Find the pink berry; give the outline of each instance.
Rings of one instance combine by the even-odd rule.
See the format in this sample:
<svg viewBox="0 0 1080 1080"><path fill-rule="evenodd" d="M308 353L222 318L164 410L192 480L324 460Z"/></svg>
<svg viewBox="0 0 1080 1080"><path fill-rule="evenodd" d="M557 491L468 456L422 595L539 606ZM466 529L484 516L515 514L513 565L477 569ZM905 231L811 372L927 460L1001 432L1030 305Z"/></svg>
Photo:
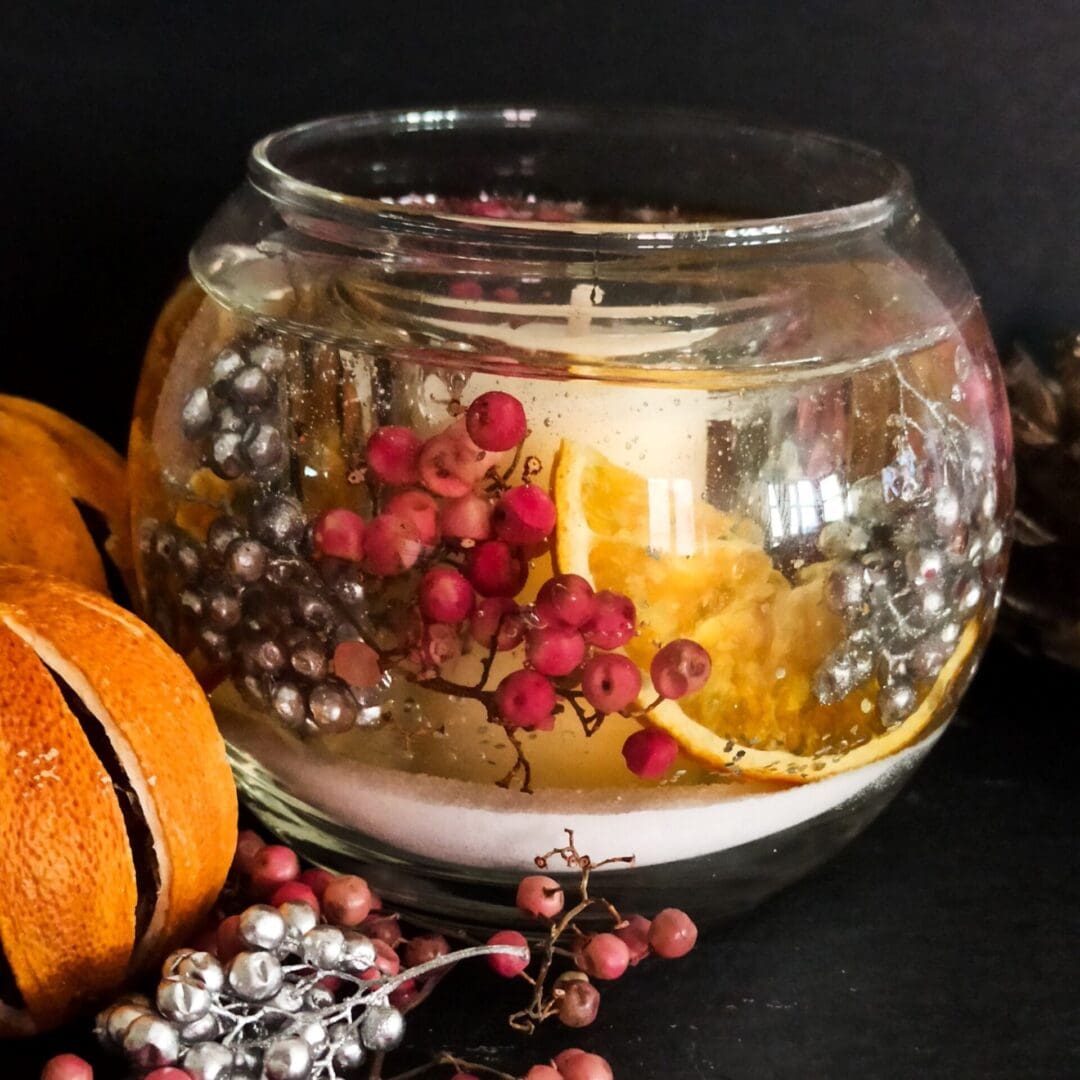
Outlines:
<svg viewBox="0 0 1080 1080"><path fill-rule="evenodd" d="M539 1064L531 1067L522 1080L562 1080L562 1076L557 1069L548 1065Z"/></svg>
<svg viewBox="0 0 1080 1080"><path fill-rule="evenodd" d="M636 610L632 601L622 594L608 590L604 590L595 594L595 605L593 615L582 628L586 641L590 644L605 650L612 650L623 645L633 637L636 631Z"/></svg>
<svg viewBox="0 0 1080 1080"><path fill-rule="evenodd" d="M172 1066L167 1066L155 1069L145 1075L142 1080L192 1080L192 1076L187 1070Z"/></svg>
<svg viewBox="0 0 1080 1080"><path fill-rule="evenodd" d="M483 298L484 293L482 285L474 279L463 279L452 282L448 287L447 292L450 297L463 300L479 300Z"/></svg>
<svg viewBox="0 0 1080 1080"><path fill-rule="evenodd" d="M629 953L629 962L631 966L635 966L649 954L648 936L651 925L650 920L641 915L636 914L628 917L625 926L618 928L613 932L627 945Z"/></svg>
<svg viewBox="0 0 1080 1080"><path fill-rule="evenodd" d="M495 694L496 708L505 725L510 728L524 728L532 730L551 730L554 725L553 711L556 703L555 691L548 679L535 671L521 670L506 676L500 683Z"/></svg>
<svg viewBox="0 0 1080 1080"><path fill-rule="evenodd" d="M493 508L490 500L470 491L458 497L444 501L439 510L439 524L444 536L459 539L468 539L476 541L489 539L492 534L492 518Z"/></svg>
<svg viewBox="0 0 1080 1080"><path fill-rule="evenodd" d="M335 647L333 655L333 669L335 674L351 686L362 688L371 688L379 685L383 678L383 674L378 654L371 646L359 641L346 641L340 643Z"/></svg>
<svg viewBox="0 0 1080 1080"><path fill-rule="evenodd" d="M358 929L373 940L381 940L389 945L394 946L402 940L400 925L397 915L381 916L371 915L361 923Z"/></svg>
<svg viewBox="0 0 1080 1080"><path fill-rule="evenodd" d="M214 952L218 959L226 963L247 947L239 935L240 915L231 915L222 920L217 929L217 944Z"/></svg>
<svg viewBox="0 0 1080 1080"><path fill-rule="evenodd" d="M320 904L316 893L307 885L299 881L292 881L282 885L273 892L268 903L274 906L293 901L305 903L312 907L318 915L320 911Z"/></svg>
<svg viewBox="0 0 1080 1080"><path fill-rule="evenodd" d="M528 568L523 559L508 545L499 541L486 541L469 550L465 567L465 575L479 594L488 597L495 596L512 597L520 591L528 575Z"/></svg>
<svg viewBox="0 0 1080 1080"><path fill-rule="evenodd" d="M543 675L552 676L564 676L575 670L582 663L586 648L584 639L578 631L571 628L554 626L531 630L528 634L526 644L526 658L531 667Z"/></svg>
<svg viewBox="0 0 1080 1080"><path fill-rule="evenodd" d="M93 1080L93 1070L89 1062L74 1054L61 1054L50 1059L45 1065L41 1074L41 1080Z"/></svg>
<svg viewBox="0 0 1080 1080"><path fill-rule="evenodd" d="M613 1080L614 1074L608 1062L601 1056L580 1051L564 1051L554 1059L562 1080Z"/></svg>
<svg viewBox="0 0 1080 1080"><path fill-rule="evenodd" d="M320 555L358 562L363 559L365 523L363 518L354 511L343 508L334 508L326 511L319 515L313 526L312 541L316 552Z"/></svg>
<svg viewBox="0 0 1080 1080"><path fill-rule="evenodd" d="M705 649L694 641L687 639L678 639L667 644L654 656L650 668L650 676L657 693L666 698L676 699L699 690L707 683L711 670L711 660Z"/></svg>
<svg viewBox="0 0 1080 1080"><path fill-rule="evenodd" d="M382 576L391 576L402 572L413 566L420 556L423 545L419 531L411 520L392 514L381 514L370 522L366 536L366 547L367 565L375 573Z"/></svg>
<svg viewBox="0 0 1080 1080"><path fill-rule="evenodd" d="M450 1080L479 1080L476 1074L459 1072L454 1073L450 1078Z"/></svg>
<svg viewBox="0 0 1080 1080"><path fill-rule="evenodd" d="M619 654L596 655L586 662L581 674L581 686L587 700L599 713L618 713L629 707L639 695L642 681L639 669L628 657Z"/></svg>
<svg viewBox="0 0 1080 1080"><path fill-rule="evenodd" d="M474 592L467 579L458 570L445 566L436 566L426 572L420 583L418 592L420 609L425 618L438 622L456 623L468 618L474 605Z"/></svg>
<svg viewBox="0 0 1080 1080"><path fill-rule="evenodd" d="M298 880L309 887L321 903L323 895L327 886L336 879L336 875L322 868L310 868L301 873Z"/></svg>
<svg viewBox="0 0 1080 1080"><path fill-rule="evenodd" d="M387 501L384 511L410 521L415 525L422 544L426 547L433 547L439 538L438 519L438 507L433 498L426 492L419 490L409 490L396 493Z"/></svg>
<svg viewBox="0 0 1080 1080"><path fill-rule="evenodd" d="M233 866L242 873L246 874L250 872L255 856L266 846L265 841L255 832L251 830L242 830L238 833L236 849L233 861Z"/></svg>
<svg viewBox="0 0 1080 1080"><path fill-rule="evenodd" d="M592 617L595 607L595 594L589 582L576 574L561 574L544 583L538 593L535 603L536 613L547 626L581 627Z"/></svg>
<svg viewBox="0 0 1080 1080"><path fill-rule="evenodd" d="M368 439L367 448L367 465L378 479L390 485L399 486L415 483L419 480L418 460L422 444L420 438L408 428L397 426L386 426L376 429Z"/></svg>
<svg viewBox="0 0 1080 1080"><path fill-rule="evenodd" d="M655 728L644 728L630 735L623 744L622 751L628 769L636 775L644 779L657 779L666 774L673 764L678 753L678 745L674 738L666 732Z"/></svg>
<svg viewBox="0 0 1080 1080"><path fill-rule="evenodd" d="M454 498L465 495L483 475L490 463L485 452L475 444L464 430L455 425L446 431L434 436L425 443L420 453L419 468L421 481L433 494Z"/></svg>
<svg viewBox="0 0 1080 1080"><path fill-rule="evenodd" d="M430 623L424 626L420 646L420 660L427 667L437 669L459 657L462 652L462 643L458 629L454 626L443 623Z"/></svg>
<svg viewBox="0 0 1080 1080"><path fill-rule="evenodd" d="M299 859L292 849L282 845L267 845L260 850L253 859L250 874L250 883L253 893L261 897L269 896L281 885L296 879L300 871Z"/></svg>
<svg viewBox="0 0 1080 1080"><path fill-rule="evenodd" d="M538 918L552 919L564 909L564 896L562 888L555 879L542 875L531 875L523 878L518 885L516 896L516 906L523 912Z"/></svg>
<svg viewBox="0 0 1080 1080"><path fill-rule="evenodd" d="M445 937L439 934L417 936L407 942L402 950L404 963L408 967L414 967L449 954L450 947Z"/></svg>
<svg viewBox="0 0 1080 1080"><path fill-rule="evenodd" d="M352 875L345 875L335 879L327 884L322 896L323 913L328 922L348 928L356 927L367 918L371 910L371 893L367 882L362 878Z"/></svg>
<svg viewBox="0 0 1080 1080"><path fill-rule="evenodd" d="M498 391L491 391L483 394L472 402L466 414L467 430L473 441L484 450L499 452L509 450L521 443L527 432L525 410L518 399L509 394Z"/></svg>
<svg viewBox="0 0 1080 1080"><path fill-rule="evenodd" d="M630 956L627 944L613 933L602 933L591 936L580 955L579 964L586 973L595 978L606 980L616 979L622 976L629 965Z"/></svg>
<svg viewBox="0 0 1080 1080"><path fill-rule="evenodd" d="M391 1005L399 1009L407 1007L412 1000L416 997L419 991L419 985L415 979L410 978L396 987L390 994L388 999Z"/></svg>
<svg viewBox="0 0 1080 1080"><path fill-rule="evenodd" d="M377 939L372 939L372 943L375 950L375 962L374 967L379 976L392 976L399 973L401 966L399 954L389 945L385 942Z"/></svg>
<svg viewBox="0 0 1080 1080"><path fill-rule="evenodd" d="M558 1010L559 1019L564 1026L575 1028L586 1027L595 1021L600 1005L600 994L596 987L584 979L568 982L559 1001Z"/></svg>
<svg viewBox="0 0 1080 1080"><path fill-rule="evenodd" d="M470 633L478 644L487 647L495 640L497 651L507 651L516 647L525 637L525 623L519 607L513 600L507 597L496 596L485 598L479 601L470 619Z"/></svg>
<svg viewBox="0 0 1080 1080"><path fill-rule="evenodd" d="M540 543L550 535L554 528L556 520L556 508L549 495L536 485L524 485L507 490L498 501L493 513L493 525L497 538L507 542L521 545Z"/></svg>
<svg viewBox="0 0 1080 1080"><path fill-rule="evenodd" d="M487 961L491 969L501 976L509 978L518 975L527 968L529 961L528 954L521 958L507 954L494 954L487 957ZM526 939L519 932L511 930L504 930L496 933L488 939L487 944L522 947L528 950Z"/></svg>
<svg viewBox="0 0 1080 1080"><path fill-rule="evenodd" d="M656 955L663 958L680 958L692 950L697 940L698 930L692 919L681 910L670 908L661 911L653 918L649 933L649 945Z"/></svg>

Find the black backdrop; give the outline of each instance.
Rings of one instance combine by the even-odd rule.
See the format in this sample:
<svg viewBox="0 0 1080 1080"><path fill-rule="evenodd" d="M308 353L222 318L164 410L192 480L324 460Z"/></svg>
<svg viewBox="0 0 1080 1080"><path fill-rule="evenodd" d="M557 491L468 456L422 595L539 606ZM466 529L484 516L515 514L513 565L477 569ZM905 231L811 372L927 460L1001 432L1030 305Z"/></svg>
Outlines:
<svg viewBox="0 0 1080 1080"><path fill-rule="evenodd" d="M582 0L387 2L352 0L144 3L7 0L0 15L0 101L6 100L0 135L0 204L4 211L4 348L0 355L0 390L44 397L122 442L142 347L158 307L183 266L187 245L215 206L242 177L246 148L260 133L313 116L374 106L489 101L534 101L685 104L826 129L876 144L910 165L924 200L968 265L1002 345L1018 333L1040 338L1080 319L1080 12L1077 0L810 0L800 3L650 0L592 3Z"/></svg>

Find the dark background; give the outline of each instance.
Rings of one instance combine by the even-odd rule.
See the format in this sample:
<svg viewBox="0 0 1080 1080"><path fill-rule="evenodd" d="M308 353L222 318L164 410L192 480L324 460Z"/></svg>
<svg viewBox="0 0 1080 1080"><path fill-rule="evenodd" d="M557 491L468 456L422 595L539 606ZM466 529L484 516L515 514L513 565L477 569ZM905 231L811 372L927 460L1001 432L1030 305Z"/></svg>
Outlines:
<svg viewBox="0 0 1080 1080"><path fill-rule="evenodd" d="M924 203L966 262L1002 347L1019 334L1040 341L1080 319L1080 13L1076 0L890 3L880 0L793 3L649 2L417 3L303 2L134 4L8 1L0 12L0 195L4 224L0 390L44 398L122 444L143 346L158 309L184 265L186 248L211 211L242 178L247 146L268 130L314 116L376 106L490 101L692 105L829 130L876 144L909 165ZM642 969L609 992L597 1027L568 1039L557 1030L529 1049L512 1039L499 1020L501 985L460 971L416 1018L410 1039L420 1054L447 1045L518 1071L573 1041L608 1054L620 1080L722 1077L1063 1077L1080 1075L1078 816L1075 674L997 646L984 663L965 710L910 788L872 829L818 875L731 927L715 929L685 962ZM48 1053L78 1045L79 1029L4 1054L0 1076L32 1076Z"/></svg>

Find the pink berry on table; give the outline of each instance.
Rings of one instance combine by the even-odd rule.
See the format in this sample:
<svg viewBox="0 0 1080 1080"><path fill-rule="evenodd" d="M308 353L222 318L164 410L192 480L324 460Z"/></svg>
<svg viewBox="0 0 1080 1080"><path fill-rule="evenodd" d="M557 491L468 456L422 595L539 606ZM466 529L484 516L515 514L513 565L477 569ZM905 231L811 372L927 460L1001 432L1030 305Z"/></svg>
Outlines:
<svg viewBox="0 0 1080 1080"><path fill-rule="evenodd" d="M511 395L500 391L490 391L475 399L466 412L466 422L468 433L477 446L485 450L498 452L509 450L521 443L527 432L525 411L519 400Z"/></svg>
<svg viewBox="0 0 1080 1080"><path fill-rule="evenodd" d="M458 570L445 566L436 566L426 572L420 583L418 593L420 610L426 618L437 622L455 623L466 619L472 611L475 599L473 589L466 578Z"/></svg>
<svg viewBox="0 0 1080 1080"><path fill-rule="evenodd" d="M327 870L320 868L309 868L301 872L298 880L309 887L314 893L321 903L327 885L338 876Z"/></svg>
<svg viewBox="0 0 1080 1080"><path fill-rule="evenodd" d="M562 888L555 879L544 875L528 875L519 882L516 895L516 906L523 912L539 918L553 918L563 910L565 900Z"/></svg>
<svg viewBox="0 0 1080 1080"><path fill-rule="evenodd" d="M437 669L461 656L462 652L462 643L458 629L452 625L436 622L426 624L422 634L419 653L421 662L427 667Z"/></svg>
<svg viewBox="0 0 1080 1080"><path fill-rule="evenodd" d="M404 963L408 967L414 967L448 954L451 948L445 937L439 934L431 934L414 937L406 943L402 951Z"/></svg>
<svg viewBox="0 0 1080 1080"><path fill-rule="evenodd" d="M251 889L258 896L269 896L281 885L296 879L301 871L298 857L292 849L282 845L267 845L256 854L252 862L249 878Z"/></svg>
<svg viewBox="0 0 1080 1080"><path fill-rule="evenodd" d="M629 965L629 951L626 943L612 933L599 933L590 937L582 950L578 959L579 966L592 977L604 980L613 980L622 976Z"/></svg>
<svg viewBox="0 0 1080 1080"><path fill-rule="evenodd" d="M416 489L396 493L385 503L384 512L395 515L411 522L415 525L422 544L426 547L433 547L439 538L438 517L438 507L434 499L426 492Z"/></svg>
<svg viewBox="0 0 1080 1080"><path fill-rule="evenodd" d="M499 541L484 541L468 551L464 573L479 595L487 597L498 596L511 597L517 594L524 584L528 574L528 568L521 555L507 544Z"/></svg>
<svg viewBox="0 0 1080 1080"><path fill-rule="evenodd" d="M507 727L550 731L554 725L553 711L556 703L556 694L549 680L535 671L521 670L504 677L495 691L495 703L498 714Z"/></svg>
<svg viewBox="0 0 1080 1080"><path fill-rule="evenodd" d="M557 1055L554 1061L562 1080L614 1080L614 1074L608 1062L601 1056L578 1050L567 1050Z"/></svg>
<svg viewBox="0 0 1080 1080"><path fill-rule="evenodd" d="M579 628L592 617L595 607L595 593L588 581L576 574L560 574L545 582L539 590L534 606L536 613L546 625Z"/></svg>
<svg viewBox="0 0 1080 1080"><path fill-rule="evenodd" d="M567 1027L580 1028L588 1026L595 1020L599 1010L601 994L596 987L584 979L566 982L558 1006L558 1015L561 1022Z"/></svg>
<svg viewBox="0 0 1080 1080"><path fill-rule="evenodd" d="M648 937L652 921L637 913L626 918L626 925L618 928L613 931L627 946L629 953L629 962L631 966L635 966L649 954L649 948Z"/></svg>
<svg viewBox="0 0 1080 1080"><path fill-rule="evenodd" d="M610 650L620 647L632 638L636 631L636 610L632 601L622 594L607 589L595 594L594 609L592 616L581 628L587 642L601 649Z"/></svg>
<svg viewBox="0 0 1080 1080"><path fill-rule="evenodd" d="M371 688L379 685L383 678L383 673L378 654L372 647L363 642L355 641L343 641L335 647L333 655L333 669L335 674L351 686L362 688Z"/></svg>
<svg viewBox="0 0 1080 1080"><path fill-rule="evenodd" d="M419 482L418 460L422 444L421 439L410 429L398 426L384 426L375 430L369 438L367 445L367 465L379 480L396 487Z"/></svg>
<svg viewBox="0 0 1080 1080"><path fill-rule="evenodd" d="M236 849L233 861L233 866L242 873L249 873L255 856L266 846L265 841L255 832L251 830L242 830L238 833Z"/></svg>
<svg viewBox="0 0 1080 1080"><path fill-rule="evenodd" d="M529 631L526 642L526 658L531 667L541 674L549 676L564 676L575 670L583 661L586 649L584 638L577 630L567 627L551 626Z"/></svg>
<svg viewBox="0 0 1080 1080"><path fill-rule="evenodd" d="M655 728L643 728L627 738L622 748L622 752L628 769L642 779L657 779L665 775L671 767L678 754L678 745L674 738L666 732Z"/></svg>
<svg viewBox="0 0 1080 1080"><path fill-rule="evenodd" d="M701 689L707 683L711 670L711 659L703 647L690 639L677 639L662 647L654 657L650 667L650 676L657 693L666 698L677 699Z"/></svg>
<svg viewBox="0 0 1080 1080"><path fill-rule="evenodd" d="M369 886L364 879L354 875L344 875L334 879L326 885L322 895L322 903L323 913L328 922L349 928L356 927L367 918L371 910L372 895Z"/></svg>
<svg viewBox="0 0 1080 1080"><path fill-rule="evenodd" d="M493 954L486 957L489 966L499 975L508 978L518 975L527 968L529 961L528 955L520 957L508 954ZM522 947L528 951L526 939L519 932L511 930L504 930L496 933L489 938L486 944Z"/></svg>
<svg viewBox="0 0 1080 1080"><path fill-rule="evenodd" d="M493 507L489 499L470 491L458 497L445 500L439 509L439 526L444 536L457 539L468 539L476 541L489 539L492 534L492 519Z"/></svg>
<svg viewBox="0 0 1080 1080"><path fill-rule="evenodd" d="M496 536L501 540L515 544L534 544L544 541L553 531L556 521L556 508L549 495L536 485L524 485L507 490L501 497L495 507L492 520Z"/></svg>
<svg viewBox="0 0 1080 1080"><path fill-rule="evenodd" d="M354 511L344 508L333 508L320 514L313 525L312 540L316 554L357 562L363 559L365 524L364 519Z"/></svg>
<svg viewBox="0 0 1080 1080"><path fill-rule="evenodd" d="M317 915L320 911L320 903L314 889L298 880L285 883L276 889L270 897L269 903L274 907L287 902L299 902L307 904L312 907Z"/></svg>
<svg viewBox="0 0 1080 1080"><path fill-rule="evenodd" d="M562 1074L552 1066L540 1064L531 1067L522 1080L562 1080Z"/></svg>
<svg viewBox="0 0 1080 1080"><path fill-rule="evenodd" d="M684 911L671 908L661 911L652 919L649 935L649 944L652 950L657 956L668 959L679 958L684 956L693 949L699 933L694 922Z"/></svg>
<svg viewBox="0 0 1080 1080"><path fill-rule="evenodd" d="M507 651L516 647L524 639L525 633L524 619L517 603L508 597L497 596L482 598L477 604L470 618L470 632L474 640L482 646L489 646L495 640L497 651Z"/></svg>
<svg viewBox="0 0 1080 1080"><path fill-rule="evenodd" d="M639 695L642 681L639 669L628 657L618 654L596 655L586 662L581 675L581 688L590 705L600 713L620 712L629 707Z"/></svg>
<svg viewBox="0 0 1080 1080"><path fill-rule="evenodd" d="M45 1065L41 1074L41 1080L93 1080L93 1070L89 1062L74 1054L61 1054L50 1059Z"/></svg>
<svg viewBox="0 0 1080 1080"><path fill-rule="evenodd" d="M373 572L381 576L390 576L398 574L412 567L420 556L423 546L419 531L412 521L397 515L384 513L379 515L370 522L366 535L366 563Z"/></svg>

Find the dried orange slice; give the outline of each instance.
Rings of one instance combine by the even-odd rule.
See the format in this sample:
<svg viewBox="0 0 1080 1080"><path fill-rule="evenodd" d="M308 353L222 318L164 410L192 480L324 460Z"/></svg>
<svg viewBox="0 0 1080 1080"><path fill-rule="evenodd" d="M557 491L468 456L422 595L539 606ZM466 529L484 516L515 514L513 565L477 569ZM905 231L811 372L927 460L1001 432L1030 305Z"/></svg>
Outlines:
<svg viewBox="0 0 1080 1080"><path fill-rule="evenodd" d="M0 566L0 846L0 942L19 997L0 1006L0 1032L27 1033L57 1024L85 1004L117 988L127 974L194 932L215 900L228 870L236 839L236 795L224 749L204 694L183 662L149 628L105 598L79 586L23 567Z"/></svg>
<svg viewBox="0 0 1080 1080"><path fill-rule="evenodd" d="M839 641L844 627L824 601L828 562L808 566L790 580L774 567L754 523L730 517L692 496L688 480L651 480L618 466L591 449L566 440L560 447L553 475L553 495L558 512L554 556L559 570L583 575L599 589L612 589L627 594L638 605L639 631L624 650L646 673L658 647L677 638L691 638L707 649L713 662L709 681L701 691L679 701L665 701L649 713L649 722L669 732L688 755L713 768L733 768L755 778L804 782L877 760L909 743L933 721L959 678L977 637L975 626L966 628L953 655L916 710L900 724L884 729L876 710L876 685L872 681L831 706L819 703L811 690L814 672ZM641 700L648 703L656 697L646 675Z"/></svg>

